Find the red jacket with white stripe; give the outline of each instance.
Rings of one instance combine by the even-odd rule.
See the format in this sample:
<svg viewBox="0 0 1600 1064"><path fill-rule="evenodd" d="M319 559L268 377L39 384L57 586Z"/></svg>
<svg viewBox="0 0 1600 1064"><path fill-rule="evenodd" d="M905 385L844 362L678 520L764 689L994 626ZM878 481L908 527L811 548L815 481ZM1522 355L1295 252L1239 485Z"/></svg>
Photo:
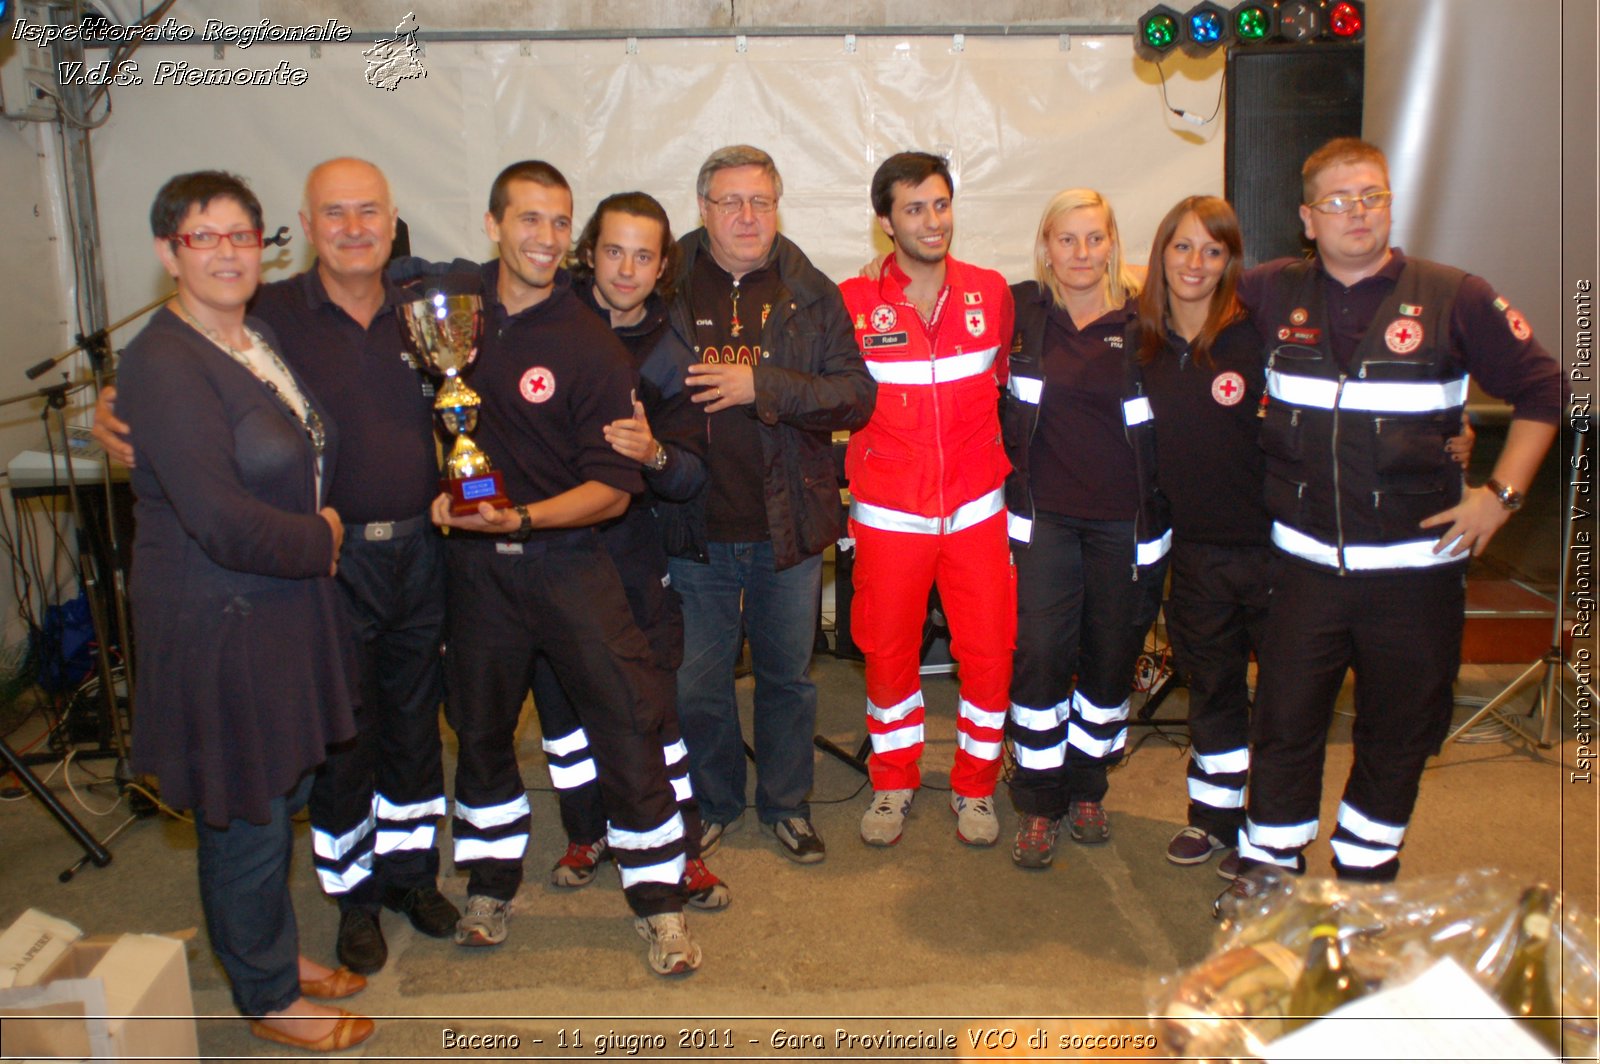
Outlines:
<svg viewBox="0 0 1600 1064"><path fill-rule="evenodd" d="M1005 380L1014 309L1010 288L999 273L947 258L945 287L934 312L932 326L925 324L903 290L909 279L890 256L878 280L856 277L840 286L863 359L878 386L877 402L869 424L851 434L846 461L855 519L880 527L909 531L957 531L1002 510L1003 483L1011 468L1003 448L997 411L999 394Z"/></svg>

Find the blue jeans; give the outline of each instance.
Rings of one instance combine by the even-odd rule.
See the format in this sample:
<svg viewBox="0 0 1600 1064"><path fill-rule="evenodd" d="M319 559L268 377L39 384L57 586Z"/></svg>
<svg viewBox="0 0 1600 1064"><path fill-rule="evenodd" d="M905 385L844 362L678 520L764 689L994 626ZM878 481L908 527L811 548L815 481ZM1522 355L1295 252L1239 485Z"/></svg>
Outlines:
<svg viewBox="0 0 1600 1064"><path fill-rule="evenodd" d="M270 802L270 819L264 826L236 818L223 830L206 824L202 810L195 810L200 895L211 943L229 977L235 1005L244 1016L257 1017L286 1008L301 996L299 985L297 927L288 880L293 844L292 816L306 805L313 778L309 772L292 791Z"/></svg>
<svg viewBox="0 0 1600 1064"><path fill-rule="evenodd" d="M733 676L743 634L749 641L754 675L754 744L757 778L755 802L759 819L768 825L794 816L809 818L817 696L808 672L813 650L820 598L821 556L815 556L777 572L771 542L708 543L709 565L678 557L669 560L670 580L682 599L685 631L684 659L677 676L679 719L690 762L692 783L705 824L730 823L744 812L747 771Z"/></svg>

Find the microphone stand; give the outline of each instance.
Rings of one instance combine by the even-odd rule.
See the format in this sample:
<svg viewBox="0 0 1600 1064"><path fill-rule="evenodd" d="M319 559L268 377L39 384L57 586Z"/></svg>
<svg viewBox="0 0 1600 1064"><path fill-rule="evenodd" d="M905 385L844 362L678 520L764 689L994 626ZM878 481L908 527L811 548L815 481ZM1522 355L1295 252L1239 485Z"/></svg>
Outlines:
<svg viewBox="0 0 1600 1064"><path fill-rule="evenodd" d="M127 744L120 717L117 713L106 646L104 620L93 592L92 561L82 556L83 533L73 472L74 463L69 440L65 456L69 480L69 505L77 524L80 538L80 580L91 608L91 617L99 650L102 689L108 701L108 711L118 755L117 772L120 785L126 770ZM45 807L67 833L83 847L87 859L100 868L110 863L112 855L36 776L22 759L4 740L0 738L0 760ZM64 411L67 393L74 387L68 382L64 382L0 400L0 407L44 397L47 403L44 415L48 439L50 410ZM62 432L66 435L65 417L61 413Z"/></svg>

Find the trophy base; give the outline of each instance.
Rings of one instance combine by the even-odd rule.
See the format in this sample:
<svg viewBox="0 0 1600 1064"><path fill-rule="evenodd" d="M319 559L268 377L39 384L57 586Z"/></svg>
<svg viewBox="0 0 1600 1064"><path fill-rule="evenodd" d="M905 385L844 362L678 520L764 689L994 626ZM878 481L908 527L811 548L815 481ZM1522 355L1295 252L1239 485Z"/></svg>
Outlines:
<svg viewBox="0 0 1600 1064"><path fill-rule="evenodd" d="M441 490L449 494L452 500L450 510L453 516L462 516L478 513L479 504L485 502L498 509L511 508L512 502L505 494L500 472L496 470L477 476L458 478L445 478L440 481Z"/></svg>

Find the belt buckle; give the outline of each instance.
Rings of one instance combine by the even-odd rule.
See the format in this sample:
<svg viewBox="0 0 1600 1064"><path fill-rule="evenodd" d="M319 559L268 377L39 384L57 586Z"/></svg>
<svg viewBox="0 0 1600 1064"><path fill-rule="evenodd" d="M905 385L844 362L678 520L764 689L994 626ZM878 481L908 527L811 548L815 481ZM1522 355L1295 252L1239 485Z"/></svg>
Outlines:
<svg viewBox="0 0 1600 1064"><path fill-rule="evenodd" d="M394 533L394 522L389 521L366 524L364 538L370 541L380 541L392 539Z"/></svg>

